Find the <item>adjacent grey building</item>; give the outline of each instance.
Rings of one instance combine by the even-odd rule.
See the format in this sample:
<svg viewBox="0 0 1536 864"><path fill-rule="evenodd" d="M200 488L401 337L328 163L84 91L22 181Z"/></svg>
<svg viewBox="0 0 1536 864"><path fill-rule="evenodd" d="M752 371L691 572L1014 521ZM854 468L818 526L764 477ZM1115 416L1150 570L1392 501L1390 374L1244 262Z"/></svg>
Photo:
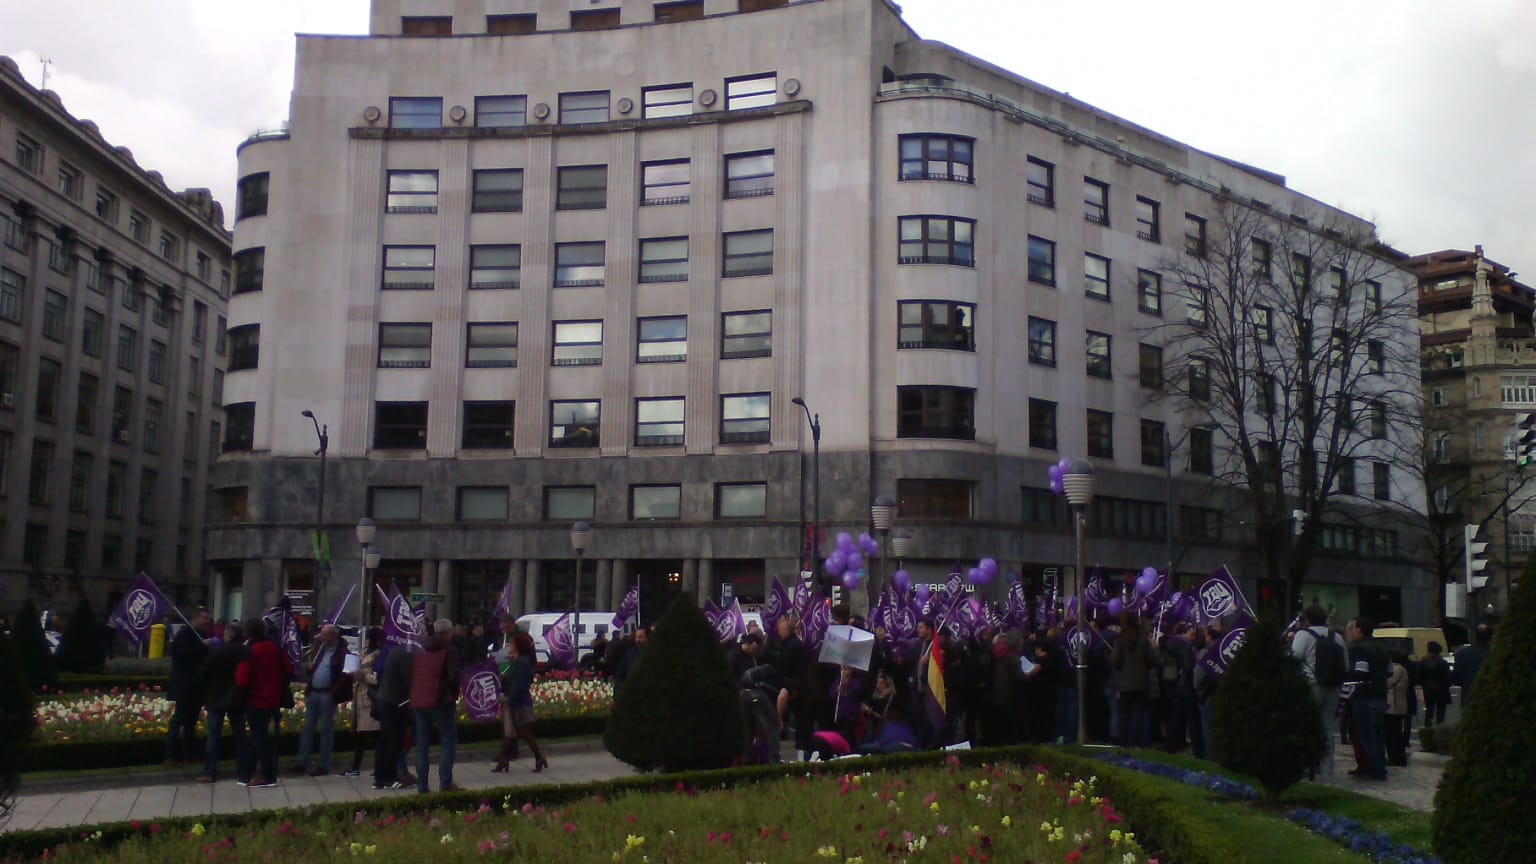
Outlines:
<svg viewBox="0 0 1536 864"><path fill-rule="evenodd" d="M581 606L609 609L636 582L650 611L679 591L753 599L803 567L817 474L826 555L837 532L867 530L871 499L891 494L914 541L907 567L918 578L941 578L954 563L989 554L1026 579L1070 568L1072 546L1060 500L1047 493L1046 468L1063 455L1092 456L1101 478L1090 561L1117 571L1163 562L1171 499L1180 572L1201 573L1225 561L1246 574L1244 529L1223 521L1224 498L1161 448L1185 433L1176 407L1148 398L1141 343L1155 322L1185 314L1152 290L1158 269L1223 197L1260 202L1282 214L1314 209L1367 229L1369 225L1288 190L1281 177L1201 152L913 33L885 0L616 0L575 10L558 0L374 0L368 37L301 36L290 116L283 131L255 135L241 147L224 443L214 487L223 509L209 536L214 591L226 609L291 592L324 606L358 580L353 524L367 514L379 524L380 578L444 595L443 610L458 617L484 614L510 578L519 611L569 607L575 583L569 524L590 521ZM1411 617L1426 601L1393 545L1324 575L1340 585L1341 612L1385 601ZM308 409L329 429L324 517L334 568L316 580L310 534L321 476ZM818 461L807 420L797 396L821 419ZM1387 294L1406 297L1412 277L1400 272ZM1422 511L1422 489L1393 499Z"/></svg>
<svg viewBox="0 0 1536 864"><path fill-rule="evenodd" d="M205 602L208 581L204 567L204 503L222 417L218 409L225 361L225 310L230 278L230 241L220 206L207 189L171 190L158 172L139 166L127 148L106 142L94 122L69 115L56 92L31 88L10 58L0 57L0 609L12 614L27 594L66 613L84 590L103 616L137 571L146 571L179 603Z"/></svg>

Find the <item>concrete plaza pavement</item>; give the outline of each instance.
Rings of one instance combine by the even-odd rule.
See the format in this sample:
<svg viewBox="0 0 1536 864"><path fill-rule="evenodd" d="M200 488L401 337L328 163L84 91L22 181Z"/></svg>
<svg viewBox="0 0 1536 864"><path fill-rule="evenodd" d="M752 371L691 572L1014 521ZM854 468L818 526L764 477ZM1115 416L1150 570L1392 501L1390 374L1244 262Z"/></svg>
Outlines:
<svg viewBox="0 0 1536 864"><path fill-rule="evenodd" d="M1411 809L1428 812L1433 810L1435 793L1450 757L1423 751L1416 744L1410 749L1407 767L1389 767L1387 781L1360 780L1347 774L1354 765L1353 749L1348 745L1338 744L1335 749L1336 772L1331 776L1319 778L1318 782L1368 796L1392 802Z"/></svg>

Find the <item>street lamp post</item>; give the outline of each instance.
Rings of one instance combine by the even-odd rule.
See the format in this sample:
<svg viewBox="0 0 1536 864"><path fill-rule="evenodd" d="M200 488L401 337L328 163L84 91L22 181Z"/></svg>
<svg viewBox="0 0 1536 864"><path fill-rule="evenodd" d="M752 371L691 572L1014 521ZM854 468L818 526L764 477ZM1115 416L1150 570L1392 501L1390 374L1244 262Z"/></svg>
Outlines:
<svg viewBox="0 0 1536 864"><path fill-rule="evenodd" d="M1094 498L1096 480L1092 464L1082 460L1073 461L1063 476L1062 483L1065 495L1074 513L1075 532L1077 593L1078 597L1077 627L1080 638L1077 649L1076 679L1077 683L1077 740L1079 744L1087 744L1087 662L1090 637L1085 621L1086 613L1084 558L1085 511Z"/></svg>
<svg viewBox="0 0 1536 864"><path fill-rule="evenodd" d="M582 565L584 551L590 532L590 525L584 521L577 521L570 527L569 538L576 557L576 568L573 595L573 640L578 666L580 661L580 608Z"/></svg>
<svg viewBox="0 0 1536 864"><path fill-rule="evenodd" d="M904 561L910 551L913 540L911 533L904 529L897 529L891 532L890 541L891 550L896 559L898 569L903 569Z"/></svg>
<svg viewBox="0 0 1536 864"><path fill-rule="evenodd" d="M359 604L358 619L360 640L365 638L368 623L367 608L369 593L367 589L373 571L378 565L381 553L373 543L377 528L373 520L365 516L358 521L355 532L361 553L361 564L359 582Z"/></svg>
<svg viewBox="0 0 1536 864"><path fill-rule="evenodd" d="M300 415L312 420L318 440L318 448L314 453L320 457L320 469L313 539L315 560L315 589L319 588L323 580L322 570L326 566L325 549L322 542L326 480L326 457L328 450L328 426L321 426L312 410L305 409Z"/></svg>
<svg viewBox="0 0 1536 864"><path fill-rule="evenodd" d="M813 415L803 398L797 396L792 399L792 403L803 409L812 434L813 442L813 536L812 570L820 575L822 558L820 554L821 526L819 512L820 499L819 490L819 444L821 436L821 427L818 414ZM817 582L821 581L818 575Z"/></svg>
<svg viewBox="0 0 1536 864"><path fill-rule="evenodd" d="M887 556L889 536L897 510L896 501L889 496L879 496L872 502L870 510L872 523L880 539L880 564L879 568L880 584L882 588L887 579Z"/></svg>

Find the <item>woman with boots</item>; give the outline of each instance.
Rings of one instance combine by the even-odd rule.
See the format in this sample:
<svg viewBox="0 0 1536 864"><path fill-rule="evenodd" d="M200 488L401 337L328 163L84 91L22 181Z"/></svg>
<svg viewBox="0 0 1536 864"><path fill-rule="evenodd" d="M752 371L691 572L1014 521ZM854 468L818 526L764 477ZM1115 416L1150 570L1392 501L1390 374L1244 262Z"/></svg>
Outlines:
<svg viewBox="0 0 1536 864"><path fill-rule="evenodd" d="M354 727L355 751L349 768L341 772L340 777L358 777L365 748L371 750L376 748L381 727L378 711L374 707L379 687L379 673L383 671L378 666L382 637L382 627L367 627L364 647L360 654L359 667L355 674L354 697Z"/></svg>
<svg viewBox="0 0 1536 864"><path fill-rule="evenodd" d="M548 765L534 736L535 719L531 689L534 677L533 666L534 643L531 636L523 632L513 634L509 647L510 664L502 679L502 718L503 736L493 773L508 773L508 759L515 741L520 740L526 743L535 758L533 773L541 773Z"/></svg>

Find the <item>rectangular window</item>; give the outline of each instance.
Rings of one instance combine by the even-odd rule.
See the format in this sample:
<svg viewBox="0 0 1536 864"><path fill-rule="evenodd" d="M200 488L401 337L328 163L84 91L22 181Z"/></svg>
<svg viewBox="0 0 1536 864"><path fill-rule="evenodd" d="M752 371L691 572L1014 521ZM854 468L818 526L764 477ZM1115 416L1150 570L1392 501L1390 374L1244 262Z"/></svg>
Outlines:
<svg viewBox="0 0 1536 864"><path fill-rule="evenodd" d="M527 118L527 97L522 95L496 95L492 96L476 96L475 101L475 126L479 128L508 128L525 126ZM531 19L535 16L526 16Z"/></svg>
<svg viewBox="0 0 1536 864"><path fill-rule="evenodd" d="M975 519L974 484L968 480L945 479L897 479L898 517L904 519L925 519L968 520Z"/></svg>
<svg viewBox="0 0 1536 864"><path fill-rule="evenodd" d="M392 246L383 247L383 274L382 285L383 289L406 290L430 290L434 287L435 247L428 245Z"/></svg>
<svg viewBox="0 0 1536 864"><path fill-rule="evenodd" d="M607 165L588 165L584 166L566 166L557 168L556 210L583 210L604 209L606 205Z"/></svg>
<svg viewBox="0 0 1536 864"><path fill-rule="evenodd" d="M1144 388L1161 390L1163 386L1163 349L1159 346L1141 343L1139 347L1139 385Z"/></svg>
<svg viewBox="0 0 1536 864"><path fill-rule="evenodd" d="M1272 244L1255 236L1251 241L1251 255L1253 274L1254 278L1262 282L1269 282L1272 278L1273 254Z"/></svg>
<svg viewBox="0 0 1536 864"><path fill-rule="evenodd" d="M1101 378L1112 378L1111 343L1111 335L1093 331L1088 331L1086 335L1086 350L1087 354L1086 371L1089 376Z"/></svg>
<svg viewBox="0 0 1536 864"><path fill-rule="evenodd" d="M974 324L975 304L941 301L900 301L899 306L899 326L898 349L930 348L969 351L975 351Z"/></svg>
<svg viewBox="0 0 1536 864"><path fill-rule="evenodd" d="M72 512L83 513L88 512L91 496L94 457L90 452L76 451L73 456L70 479L68 507Z"/></svg>
<svg viewBox="0 0 1536 864"><path fill-rule="evenodd" d="M11 432L0 430L0 496L6 495L8 491L10 474L9 469L13 441Z"/></svg>
<svg viewBox="0 0 1536 864"><path fill-rule="evenodd" d="M1390 467L1387 462L1372 462L1373 480L1373 495L1376 500L1391 500L1390 479Z"/></svg>
<svg viewBox="0 0 1536 864"><path fill-rule="evenodd" d="M679 446L684 443L685 421L685 400L682 396L661 398L636 398L635 446Z"/></svg>
<svg viewBox="0 0 1536 864"><path fill-rule="evenodd" d="M270 174L266 171L242 177L237 185L236 221L250 217L266 215L268 211L270 180Z"/></svg>
<svg viewBox="0 0 1536 864"><path fill-rule="evenodd" d="M63 236L58 236L56 240L48 241L48 263L49 267L61 273L69 273L71 269L70 242ZM163 243L166 235L162 235L162 256L163 254Z"/></svg>
<svg viewBox="0 0 1536 864"><path fill-rule="evenodd" d="M488 169L474 171L472 178L472 201L471 208L473 212L522 212L524 177L522 169Z"/></svg>
<svg viewBox="0 0 1536 864"><path fill-rule="evenodd" d="M35 397L35 415L37 419L50 422L57 420L59 404L59 391L62 375L62 365L56 361L48 358L40 358L37 377L37 391Z"/></svg>
<svg viewBox="0 0 1536 864"><path fill-rule="evenodd" d="M1110 223L1109 202L1109 184L1084 176L1083 185L1084 215L1087 222L1108 227Z"/></svg>
<svg viewBox="0 0 1536 864"><path fill-rule="evenodd" d="M492 487L459 487L457 491L458 495L457 510L458 519L462 521L507 521L509 512L509 499L507 486L494 486Z"/></svg>
<svg viewBox="0 0 1536 864"><path fill-rule="evenodd" d="M20 350L16 346L0 341L0 393L4 398L0 403L0 407L13 408L19 388L20 360Z"/></svg>
<svg viewBox="0 0 1536 864"><path fill-rule="evenodd" d="M1188 293L1186 300L1186 320L1189 325L1195 327L1203 327L1207 324L1209 316L1209 290L1207 286L1201 285L1187 285Z"/></svg>
<svg viewBox="0 0 1536 864"><path fill-rule="evenodd" d="M641 205L651 205L686 204L690 199L690 161L686 159L642 163L642 182Z"/></svg>
<svg viewBox="0 0 1536 864"><path fill-rule="evenodd" d="M147 399L145 405L143 448L150 453L158 452L163 409L161 401L153 399Z"/></svg>
<svg viewBox="0 0 1536 864"><path fill-rule="evenodd" d="M1050 286L1056 285L1055 268L1055 245L1054 241L1030 235L1028 239L1028 281Z"/></svg>
<svg viewBox="0 0 1536 864"><path fill-rule="evenodd" d="M777 82L775 72L757 75L726 79L726 110L731 111L767 107L775 105L777 94Z"/></svg>
<svg viewBox="0 0 1536 864"><path fill-rule="evenodd" d="M152 311L152 319L155 324L165 327L169 327L172 318L173 290L170 285L164 285L158 297L153 300Z"/></svg>
<svg viewBox="0 0 1536 864"><path fill-rule="evenodd" d="M0 318L21 324L22 318L23 298L25 294L26 280L21 273L8 269L0 268Z"/></svg>
<svg viewBox="0 0 1536 864"><path fill-rule="evenodd" d="M225 407L225 419L226 429L223 444L223 452L249 451L254 447L254 435L255 403L236 403ZM216 438L218 425L214 423L211 427Z"/></svg>
<svg viewBox="0 0 1536 864"><path fill-rule="evenodd" d="M605 243L598 242L556 243L554 287L586 287L603 286L605 278Z"/></svg>
<svg viewBox="0 0 1536 864"><path fill-rule="evenodd" d="M683 0L679 2L656 3L653 8L655 21L669 21L686 20L702 18L704 13L702 0Z"/></svg>
<svg viewBox="0 0 1536 864"><path fill-rule="evenodd" d="M205 282L210 282L212 277L212 259L204 252L198 251L196 255L196 270L197 278Z"/></svg>
<svg viewBox="0 0 1536 864"><path fill-rule="evenodd" d="M974 220L942 216L912 216L899 218L899 264L950 264L968 267L974 267Z"/></svg>
<svg viewBox="0 0 1536 864"><path fill-rule="evenodd" d="M1162 422L1142 419L1140 424L1141 446L1141 464L1153 467L1163 467L1167 464L1166 435L1165 426Z"/></svg>
<svg viewBox="0 0 1536 864"><path fill-rule="evenodd" d="M421 487L380 487L368 487L368 514L370 518L383 522L419 521L421 517Z"/></svg>
<svg viewBox="0 0 1536 864"><path fill-rule="evenodd" d="M259 363L260 325L252 324L229 329L230 351L228 371L238 371L257 368Z"/></svg>
<svg viewBox="0 0 1536 864"><path fill-rule="evenodd" d="M66 296L50 289L45 291L45 295L42 328L42 334L45 338L59 342L63 342L66 334L68 300Z"/></svg>
<svg viewBox="0 0 1536 864"><path fill-rule="evenodd" d="M110 264L98 257L92 259L87 266L85 280L86 287L98 294L102 294L110 280Z"/></svg>
<svg viewBox="0 0 1536 864"><path fill-rule="evenodd" d="M1113 413L1089 409L1087 413L1087 452L1090 457L1112 459L1114 455L1113 436Z"/></svg>
<svg viewBox="0 0 1536 864"><path fill-rule="evenodd" d="M16 164L23 171L34 174L40 174L44 168L44 147L24 134L16 133Z"/></svg>
<svg viewBox="0 0 1536 864"><path fill-rule="evenodd" d="M438 172L421 170L398 170L387 172L386 213L436 213L438 204Z"/></svg>
<svg viewBox="0 0 1536 864"><path fill-rule="evenodd" d="M600 402L596 400L557 400L550 403L551 418L549 446L561 448L597 448L600 443Z"/></svg>
<svg viewBox="0 0 1536 864"><path fill-rule="evenodd" d="M1367 342L1367 370L1370 374L1381 375L1385 373L1385 350L1383 341L1373 339Z"/></svg>
<svg viewBox="0 0 1536 864"><path fill-rule="evenodd" d="M1028 423L1029 447L1034 448L1055 451L1058 445L1057 430L1057 402L1030 398L1028 405Z"/></svg>
<svg viewBox="0 0 1536 864"><path fill-rule="evenodd" d="M60 194L69 199L79 201L83 195L84 178L80 171L67 163L60 162L58 170L57 187Z"/></svg>
<svg viewBox="0 0 1536 864"><path fill-rule="evenodd" d="M642 116L646 119L654 119L692 115L693 89L691 82L677 84L642 88Z"/></svg>
<svg viewBox="0 0 1536 864"><path fill-rule="evenodd" d="M151 224L148 216L137 210L131 210L129 220L129 231L134 240L143 245L148 242Z"/></svg>
<svg viewBox="0 0 1536 864"><path fill-rule="evenodd" d="M1054 164L1034 157L1028 157L1026 166L1027 198L1029 202L1048 207L1054 207Z"/></svg>
<svg viewBox="0 0 1536 864"><path fill-rule="evenodd" d="M95 419L99 389L99 380L96 376L82 372L78 381L77 390L75 425L76 430L85 435L93 435L95 431Z"/></svg>
<svg viewBox="0 0 1536 864"><path fill-rule="evenodd" d="M166 379L167 371L166 357L167 347L165 343L152 339L149 346L148 367L147 371L150 382L157 384L164 384Z"/></svg>
<svg viewBox="0 0 1536 864"><path fill-rule="evenodd" d="M1280 461L1279 450L1273 441L1259 441L1254 444L1255 458L1258 467L1259 481L1264 484L1272 485L1278 482L1280 474Z"/></svg>
<svg viewBox="0 0 1536 864"><path fill-rule="evenodd" d="M213 405L218 406L222 404L223 398L223 387L225 374L224 370L214 368L212 377L211 400Z"/></svg>
<svg viewBox="0 0 1536 864"><path fill-rule="evenodd" d="M27 235L23 227L21 220L9 217L0 212L0 242L24 253L27 252Z"/></svg>
<svg viewBox="0 0 1536 864"><path fill-rule="evenodd" d="M141 312L143 299L142 275L138 270L130 271L130 278L124 285L122 292L122 307L136 313Z"/></svg>
<svg viewBox="0 0 1536 864"><path fill-rule="evenodd" d="M937 134L899 135L900 169L899 180L933 180L974 183L974 139L960 136Z"/></svg>
<svg viewBox="0 0 1536 864"><path fill-rule="evenodd" d="M638 279L639 283L682 282L688 279L688 237L676 237L641 239L640 244L640 266Z"/></svg>
<svg viewBox="0 0 1536 864"><path fill-rule="evenodd" d="M766 310L723 313L722 320L721 359L739 359L772 356L772 312Z"/></svg>
<svg viewBox="0 0 1536 864"><path fill-rule="evenodd" d="M373 447L377 449L424 450L428 425L428 402L375 402L375 425Z"/></svg>
<svg viewBox="0 0 1536 864"><path fill-rule="evenodd" d="M1368 404L1369 420L1369 434L1372 439L1384 439L1387 435L1387 408L1385 402L1378 400L1373 400Z"/></svg>
<svg viewBox="0 0 1536 864"><path fill-rule="evenodd" d="M617 28L620 24L619 9L615 8L590 10L573 10L570 14L570 23L572 31L591 31Z"/></svg>
<svg viewBox="0 0 1536 864"><path fill-rule="evenodd" d="M650 520L677 519L681 517L681 487L677 485L638 485L630 487L630 518L634 520Z"/></svg>
<svg viewBox="0 0 1536 864"><path fill-rule="evenodd" d="M572 366L601 365L602 359L603 321L558 321L553 324L552 366Z"/></svg>
<svg viewBox="0 0 1536 864"><path fill-rule="evenodd" d="M536 32L537 26L537 14L496 14L486 16L487 34L492 35L527 35Z"/></svg>
<svg viewBox="0 0 1536 864"><path fill-rule="evenodd" d="M29 481L28 500L31 505L44 506L50 503L51 471L55 448L52 443L35 439L32 450Z"/></svg>
<svg viewBox="0 0 1536 864"><path fill-rule="evenodd" d="M114 389L114 397L112 411L112 438L119 443L129 442L132 419L133 397L132 391L124 387L119 386Z"/></svg>
<svg viewBox="0 0 1536 864"><path fill-rule="evenodd" d="M1186 212L1185 221L1185 250L1187 254L1199 258L1204 258L1207 253L1207 221L1203 218Z"/></svg>
<svg viewBox="0 0 1536 864"><path fill-rule="evenodd" d="M125 325L120 325L117 353L117 364L120 369L130 372L136 371L137 366L137 332L132 328Z"/></svg>
<svg viewBox="0 0 1536 864"><path fill-rule="evenodd" d="M513 322L481 323L468 323L467 328L466 368L511 368L517 366L518 324Z"/></svg>
<svg viewBox="0 0 1536 864"><path fill-rule="evenodd" d="M1277 405L1277 381L1273 375L1259 373L1255 378L1254 390L1256 407L1260 415L1269 418L1275 414Z"/></svg>
<svg viewBox="0 0 1536 864"><path fill-rule="evenodd" d="M1110 283L1111 259L1085 252L1084 261L1085 283L1085 293L1087 297L1106 301L1110 301Z"/></svg>
<svg viewBox="0 0 1536 864"><path fill-rule="evenodd" d="M1380 283L1375 281L1368 280L1363 282L1366 306L1368 311L1374 313L1380 313L1382 309L1382 287Z"/></svg>
<svg viewBox="0 0 1536 864"><path fill-rule="evenodd" d="M898 391L898 438L935 438L973 440L975 436L974 411L975 389L937 386L899 386Z"/></svg>
<svg viewBox="0 0 1536 864"><path fill-rule="evenodd" d="M604 123L609 121L610 92L606 90L585 92L563 93L559 94L559 124L569 124Z"/></svg>
<svg viewBox="0 0 1536 864"><path fill-rule="evenodd" d="M1030 316L1028 320L1028 357L1031 364L1054 367L1056 363L1055 343L1056 339L1056 322L1046 319Z"/></svg>
<svg viewBox="0 0 1536 864"><path fill-rule="evenodd" d="M1178 526L1180 536L1185 538L1212 541L1220 539L1224 512L1219 509L1180 504L1178 512L1179 522Z"/></svg>
<svg viewBox="0 0 1536 864"><path fill-rule="evenodd" d="M681 362L687 360L687 320L685 316L639 318L638 323L637 356L636 363Z"/></svg>
<svg viewBox="0 0 1536 864"><path fill-rule="evenodd" d="M238 252L233 256L234 274L233 293L238 294L262 290L264 281L264 247L256 247Z"/></svg>
<svg viewBox="0 0 1536 864"><path fill-rule="evenodd" d="M1191 398L1200 401L1210 400L1211 384L1209 362L1207 358L1199 356L1191 356L1188 360L1188 391Z"/></svg>
<svg viewBox="0 0 1536 864"><path fill-rule="evenodd" d="M771 394L767 393L751 393L747 394L729 394L721 397L721 407L720 444L761 443L770 441L770 429Z"/></svg>
<svg viewBox="0 0 1536 864"><path fill-rule="evenodd" d="M766 483L723 483L716 485L715 491L716 507L716 518L723 519L762 517L766 515Z"/></svg>
<svg viewBox="0 0 1536 864"><path fill-rule="evenodd" d="M1142 196L1136 196L1136 208L1137 236L1141 239L1156 243L1160 241L1160 203Z"/></svg>
<svg viewBox="0 0 1536 864"><path fill-rule="evenodd" d="M593 518L595 499L594 487L586 486L556 487L552 486L544 488L544 517L546 521L565 522L576 520L589 520Z"/></svg>
<svg viewBox="0 0 1536 864"><path fill-rule="evenodd" d="M1355 462L1353 458L1340 457L1337 461L1336 475L1337 479L1337 487L1340 494L1352 496L1357 494Z"/></svg>
<svg viewBox="0 0 1536 864"><path fill-rule="evenodd" d="M765 150L746 153L729 154L725 157L726 181L724 197L728 199L736 199L769 196L773 194L775 186L774 150Z"/></svg>
<svg viewBox="0 0 1536 864"><path fill-rule="evenodd" d="M766 275L773 273L773 245L774 237L772 228L748 231L728 232L723 235L723 247L724 255L722 275L726 277Z"/></svg>
<svg viewBox="0 0 1536 864"><path fill-rule="evenodd" d="M521 250L519 245L511 244L477 245L470 247L470 289L515 289L520 287Z"/></svg>
<svg viewBox="0 0 1536 864"><path fill-rule="evenodd" d="M403 16L401 20L402 24L402 35L414 37L447 36L452 34L452 16Z"/></svg>
<svg viewBox="0 0 1536 864"><path fill-rule="evenodd" d="M1275 345L1275 336L1273 316L1273 310L1266 306L1261 305L1254 307L1251 314L1255 337L1259 343L1266 345Z"/></svg>
<svg viewBox="0 0 1536 864"><path fill-rule="evenodd" d="M377 362L379 368L429 368L431 357L432 325L428 323L380 323L379 328L378 357Z"/></svg>
<svg viewBox="0 0 1536 864"><path fill-rule="evenodd" d="M1214 437L1213 430L1195 427L1189 430L1189 472L1198 474L1211 475L1213 471L1213 465Z"/></svg>
<svg viewBox="0 0 1536 864"><path fill-rule="evenodd" d="M513 449L515 405L514 401L466 401L463 405L463 423L461 441L461 449Z"/></svg>
<svg viewBox="0 0 1536 864"><path fill-rule="evenodd" d="M390 97L390 128L401 129L437 129L442 127L442 111L443 101L441 97Z"/></svg>

